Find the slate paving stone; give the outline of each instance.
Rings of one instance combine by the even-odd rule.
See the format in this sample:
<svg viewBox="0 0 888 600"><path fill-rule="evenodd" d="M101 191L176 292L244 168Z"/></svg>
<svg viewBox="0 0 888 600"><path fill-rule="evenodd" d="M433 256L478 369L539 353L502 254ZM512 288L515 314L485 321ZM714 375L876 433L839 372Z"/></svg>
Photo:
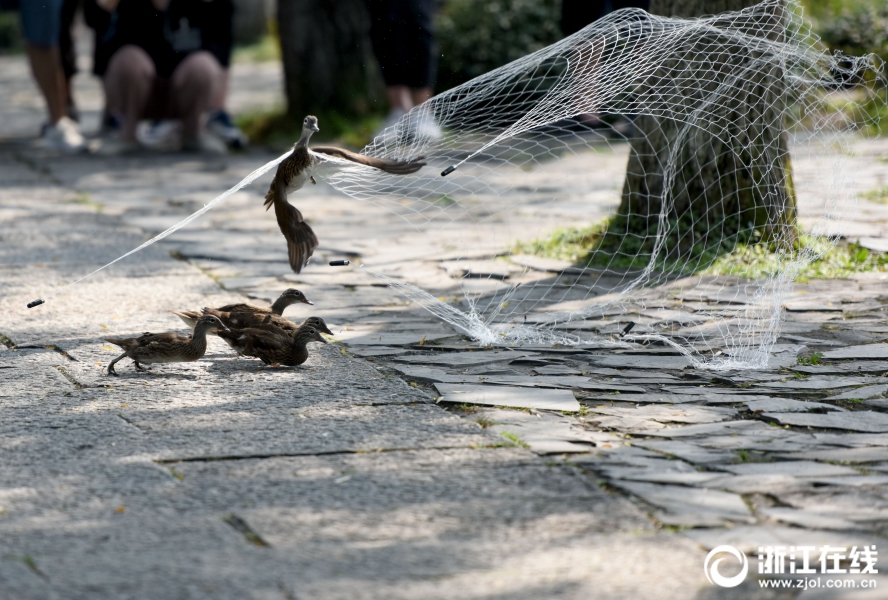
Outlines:
<svg viewBox="0 0 888 600"><path fill-rule="evenodd" d="M537 374L544 375L582 375L581 371L578 369L564 365L548 365L546 366L536 367L532 370Z"/></svg>
<svg viewBox="0 0 888 600"><path fill-rule="evenodd" d="M884 538L870 534L855 532L851 542L848 535L827 530L808 530L795 527L767 525L740 525L729 529L719 528L701 528L682 531L682 535L691 539L707 550L726 544L730 545L751 556L755 556L760 546L812 546L816 548L826 546L870 545L874 544L878 547L885 542Z"/></svg>
<svg viewBox="0 0 888 600"><path fill-rule="evenodd" d="M823 355L823 360L871 359L879 359L883 360L888 359L888 343L871 344L852 346L845 348L827 351Z"/></svg>
<svg viewBox="0 0 888 600"><path fill-rule="evenodd" d="M847 412L846 409L829 404L818 402L797 400L781 398L764 398L747 401L745 403L748 409L754 412L808 412L812 410L823 410L830 411Z"/></svg>
<svg viewBox="0 0 888 600"><path fill-rule="evenodd" d="M820 477L811 478L811 481L818 484L840 486L867 487L883 487L888 485L888 475L860 475L856 476Z"/></svg>
<svg viewBox="0 0 888 600"><path fill-rule="evenodd" d="M736 414L735 410L715 407L705 407L693 405L685 405L670 407L659 405L647 405L634 408L588 407L589 412L597 414L620 417L629 417L656 421L666 423L709 423L728 420Z"/></svg>
<svg viewBox="0 0 888 600"><path fill-rule="evenodd" d="M868 446L870 447L848 448L840 448L821 450L816 450L785 454L781 454L780 457L789 460L795 460L800 459L847 463L867 463L888 461L888 446Z"/></svg>
<svg viewBox="0 0 888 600"><path fill-rule="evenodd" d="M400 355L409 351L403 348L380 346L361 347L349 345L349 352L357 356L362 357L391 356Z"/></svg>
<svg viewBox="0 0 888 600"><path fill-rule="evenodd" d="M717 434L721 435L728 434L736 434L741 435L755 432L768 431L768 426L763 423L756 421L724 421L717 423L709 423L671 427L652 432L649 435L660 437L674 438Z"/></svg>
<svg viewBox="0 0 888 600"><path fill-rule="evenodd" d="M805 379L788 379L785 381L765 382L758 384L763 387L772 388L783 388L799 390L825 390L859 386L873 383L872 379L861 377L843 377L813 376Z"/></svg>
<svg viewBox="0 0 888 600"><path fill-rule="evenodd" d="M867 399L883 397L888 391L888 384L880 384L878 385L865 386L837 395L828 397L827 399L832 400L859 399Z"/></svg>
<svg viewBox="0 0 888 600"><path fill-rule="evenodd" d="M675 456L690 463L698 465L707 465L731 463L738 459L736 453L710 449L685 441L654 441L640 442L644 447L670 455Z"/></svg>
<svg viewBox="0 0 888 600"><path fill-rule="evenodd" d="M796 509L783 507L772 507L768 508L757 509L757 513L771 519L789 524L811 529L832 530L853 530L859 528L859 525L851 521L832 516L828 516L824 515Z"/></svg>
<svg viewBox="0 0 888 600"><path fill-rule="evenodd" d="M723 465L717 468L739 475L786 475L794 477L819 477L846 475L856 475L860 473L852 468L842 466L803 460L789 460L785 461L762 463L748 463L732 465Z"/></svg>
<svg viewBox="0 0 888 600"><path fill-rule="evenodd" d="M510 361L520 357L535 357L538 353L530 352L508 351L494 351L460 352L444 352L440 353L402 356L395 359L400 362L450 367L471 366L501 362Z"/></svg>
<svg viewBox="0 0 888 600"><path fill-rule="evenodd" d="M483 418L487 430L502 434L516 436L535 453L540 454L588 453L594 445L594 436L579 428L575 419L551 413L528 413L521 411L495 409L477 411L471 416L480 423Z"/></svg>
<svg viewBox="0 0 888 600"><path fill-rule="evenodd" d="M617 356L587 357L587 360L595 366L600 367L646 369L680 370L691 365L691 361L683 356L649 356L623 355Z"/></svg>
<svg viewBox="0 0 888 600"><path fill-rule="evenodd" d="M697 485L712 480L721 476L716 473L709 473L692 470L688 472L672 471L663 471L647 469L611 467L602 469L601 473L609 479L680 485Z"/></svg>
<svg viewBox="0 0 888 600"><path fill-rule="evenodd" d="M722 490L744 495L753 494L764 494L778 497L782 494L801 493L815 493L815 489L811 479L801 478L788 475L773 475L758 474L754 475L734 475L713 479L699 484L708 488Z"/></svg>
<svg viewBox="0 0 888 600"><path fill-rule="evenodd" d="M665 525L699 527L724 525L728 523L744 522L751 523L755 520L746 504L739 495L722 491L691 488L681 486L663 485L635 482L620 481L615 484L661 510L654 516Z"/></svg>
<svg viewBox="0 0 888 600"><path fill-rule="evenodd" d="M811 413L763 413L763 417L786 425L838 429L847 431L870 432L888 432L888 414L871 411L854 411L842 413L817 414Z"/></svg>
<svg viewBox="0 0 888 600"><path fill-rule="evenodd" d="M467 385L438 383L434 386L442 397L442 401L459 404L479 404L493 406L508 406L518 408L532 408L544 410L566 411L575 412L579 411L580 407L572 392L565 390L558 390L496 386Z"/></svg>
<svg viewBox="0 0 888 600"><path fill-rule="evenodd" d="M677 394L638 393L624 396L620 394L594 395L581 398L584 403L609 402L619 401L624 402L633 402L641 404L655 403L668 404L679 404L691 402L698 402L701 398Z"/></svg>

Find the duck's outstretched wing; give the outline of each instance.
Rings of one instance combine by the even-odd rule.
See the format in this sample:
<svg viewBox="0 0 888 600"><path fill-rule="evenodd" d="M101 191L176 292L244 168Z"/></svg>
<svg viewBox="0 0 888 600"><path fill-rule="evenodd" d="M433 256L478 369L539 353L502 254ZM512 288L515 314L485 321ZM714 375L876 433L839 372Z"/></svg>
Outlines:
<svg viewBox="0 0 888 600"><path fill-rule="evenodd" d="M322 154L364 165L379 169L388 173L402 175L414 173L426 165L423 157L408 161L371 157L344 149L330 146L314 146L309 150L317 154Z"/></svg>
<svg viewBox="0 0 888 600"><path fill-rule="evenodd" d="M266 197L266 206L273 204L277 221L281 232L287 240L289 260L291 268L295 273L299 273L308 262L314 251L319 245L318 239L309 225L305 223L301 212L289 203L287 199L286 186L276 177Z"/></svg>

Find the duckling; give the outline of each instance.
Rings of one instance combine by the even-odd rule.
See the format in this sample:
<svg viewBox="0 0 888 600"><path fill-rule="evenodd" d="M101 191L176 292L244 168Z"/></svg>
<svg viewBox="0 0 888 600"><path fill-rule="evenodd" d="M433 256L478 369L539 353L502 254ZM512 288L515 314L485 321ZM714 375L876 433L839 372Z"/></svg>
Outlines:
<svg viewBox="0 0 888 600"><path fill-rule="evenodd" d="M250 328L219 333L220 337L227 341L231 347L241 354L258 358L268 365L278 364L288 366L296 366L305 362L309 355L307 344L314 341L326 344L327 342L313 326L302 326L292 335L288 335L278 328Z"/></svg>
<svg viewBox="0 0 888 600"><path fill-rule="evenodd" d="M199 318L195 325L191 336L172 333L155 334L148 332L137 338L109 338L104 341L122 347L126 351L113 360L108 366L108 375L118 375L113 366L124 357L130 357L134 362L137 371L144 371L140 363L148 364L178 362L192 362L202 358L206 350L206 336L209 331L226 332L230 331L219 318L211 315L206 315Z"/></svg>
<svg viewBox="0 0 888 600"><path fill-rule="evenodd" d="M293 336L302 327L311 326L320 333L330 335L334 335L322 318L314 316L307 318L303 323L298 325L284 318L280 317L275 318L268 316L260 320L258 318L255 323L242 328L232 328L232 334L235 334L244 329L261 329L278 335ZM238 336L232 335L221 338L233 349L240 355L242 355L241 346L243 345L237 341Z"/></svg>
<svg viewBox="0 0 888 600"><path fill-rule="evenodd" d="M289 261L292 270L298 274L306 264L319 244L317 236L305 221L301 212L288 201L288 195L302 188L306 182L317 183L314 177L320 167L333 170L344 167L346 161L378 169L391 174L404 175L413 173L425 166L422 156L414 160L395 160L368 156L332 146L317 146L309 148L308 143L312 134L319 131L318 120L315 116L310 115L304 118L301 136L288 157L280 163L265 198L266 211L273 206L280 231L287 240Z"/></svg>
<svg viewBox="0 0 888 600"><path fill-rule="evenodd" d="M177 316L192 328L202 314L212 314L218 317L229 327L241 328L254 326L255 321L241 322L241 319L248 318L247 315L262 316L272 315L281 317L285 309L293 304L302 303L313 305L302 292L296 289L291 288L284 291L274 302L270 307L259 307L244 303L229 304L218 308L204 308L202 312L190 311L168 311ZM289 322L286 318L281 321Z"/></svg>

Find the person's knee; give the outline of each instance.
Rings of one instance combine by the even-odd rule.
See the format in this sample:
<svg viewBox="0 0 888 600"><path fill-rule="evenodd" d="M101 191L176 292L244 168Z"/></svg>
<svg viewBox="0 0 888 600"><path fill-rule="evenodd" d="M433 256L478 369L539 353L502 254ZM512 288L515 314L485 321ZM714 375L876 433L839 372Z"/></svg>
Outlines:
<svg viewBox="0 0 888 600"><path fill-rule="evenodd" d="M210 52L200 51L189 55L176 69L173 74L172 81L173 85L177 87L185 85L212 93L221 80L223 73L223 69L218 60Z"/></svg>
<svg viewBox="0 0 888 600"><path fill-rule="evenodd" d="M121 81L151 83L156 75L156 70L153 62L148 54L140 47L133 45L126 45L117 50L110 59L105 77L106 81Z"/></svg>

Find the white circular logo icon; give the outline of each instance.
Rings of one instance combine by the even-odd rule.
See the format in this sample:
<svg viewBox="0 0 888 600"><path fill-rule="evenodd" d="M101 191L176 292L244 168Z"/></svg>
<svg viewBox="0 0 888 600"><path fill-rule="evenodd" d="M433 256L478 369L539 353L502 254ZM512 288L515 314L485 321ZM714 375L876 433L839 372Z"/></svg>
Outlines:
<svg viewBox="0 0 888 600"><path fill-rule="evenodd" d="M712 549L706 557L704 565L704 571L709 582L716 585L727 588L735 587L741 584L746 578L748 571L748 561L746 556L735 548L728 545L723 545ZM736 575L732 577L725 577L720 574L718 570L718 565L724 560L724 556L713 561L714 557L723 553L728 553L735 557L742 565L741 571Z"/></svg>

